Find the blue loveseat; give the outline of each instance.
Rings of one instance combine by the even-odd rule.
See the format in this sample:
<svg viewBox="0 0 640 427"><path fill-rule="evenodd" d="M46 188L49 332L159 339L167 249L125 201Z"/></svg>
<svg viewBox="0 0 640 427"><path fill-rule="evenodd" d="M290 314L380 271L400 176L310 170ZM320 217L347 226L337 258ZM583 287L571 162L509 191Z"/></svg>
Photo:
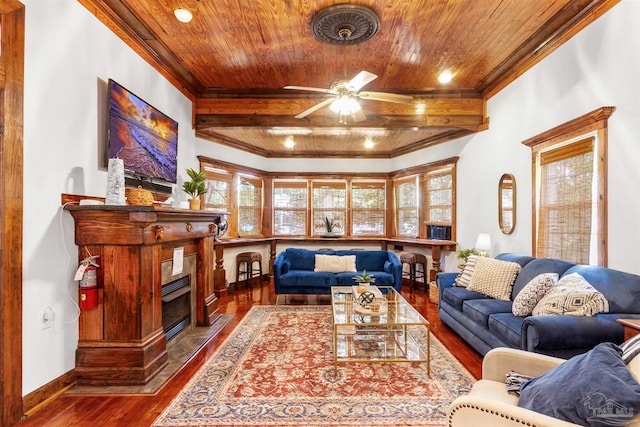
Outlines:
<svg viewBox="0 0 640 427"><path fill-rule="evenodd" d="M274 281L276 294L330 294L330 286L342 286L355 284L353 277L365 270L375 278L375 285L392 285L399 292L401 288L402 276L402 265L397 255L393 252L380 250L348 250L322 251L293 248L288 248L284 251L279 253L274 263ZM355 255L357 272L315 272L315 254L340 256Z"/></svg>
<svg viewBox="0 0 640 427"><path fill-rule="evenodd" d="M513 254L501 254L495 258L507 261L517 262L522 268L514 283L510 301L500 301L462 287L453 286L458 273L439 273L436 278L439 295L439 318L455 331L482 355L486 354L491 348L508 347L565 358L586 352L601 342L621 343L624 337L623 326L615 320L619 318L640 318L640 276L602 267L579 265L560 260ZM557 273L561 276L577 272L608 299L610 312L597 314L592 317L581 317L564 315L523 317L512 314L512 301L530 280L542 273Z"/></svg>

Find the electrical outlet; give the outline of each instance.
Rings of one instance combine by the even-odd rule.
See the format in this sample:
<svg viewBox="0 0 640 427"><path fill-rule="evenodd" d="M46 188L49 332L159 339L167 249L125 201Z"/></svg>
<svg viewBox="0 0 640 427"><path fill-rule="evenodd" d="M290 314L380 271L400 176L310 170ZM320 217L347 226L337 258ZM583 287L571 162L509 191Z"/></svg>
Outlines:
<svg viewBox="0 0 640 427"><path fill-rule="evenodd" d="M42 317L41 331L46 329L51 328L52 324L53 324L54 314L53 310L49 307L48 307L43 310Z"/></svg>

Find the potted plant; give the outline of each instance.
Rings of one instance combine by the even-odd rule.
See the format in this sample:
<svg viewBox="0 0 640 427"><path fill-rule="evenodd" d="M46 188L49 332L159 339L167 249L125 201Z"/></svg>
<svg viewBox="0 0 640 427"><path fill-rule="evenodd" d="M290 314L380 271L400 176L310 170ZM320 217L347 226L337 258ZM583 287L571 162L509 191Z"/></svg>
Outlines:
<svg viewBox="0 0 640 427"><path fill-rule="evenodd" d="M471 248L469 249L463 249L458 251L457 254L457 258L463 261L459 266L458 264L458 268L463 269L466 262L469 256L474 255L480 255L479 250L478 252L475 248Z"/></svg>
<svg viewBox="0 0 640 427"><path fill-rule="evenodd" d="M467 258L472 255L480 255L480 253L474 248L470 248L472 249L467 249L459 250L457 253L457 258L465 261L466 263Z"/></svg>
<svg viewBox="0 0 640 427"><path fill-rule="evenodd" d="M360 285L368 285L372 283L375 283L375 279L373 275L371 275L367 274L366 270L363 270L361 274L354 276L353 279L354 280Z"/></svg>
<svg viewBox="0 0 640 427"><path fill-rule="evenodd" d="M326 215L323 221L323 225L325 228L328 234L334 234L336 229L342 228L342 226L338 222L333 219L329 219Z"/></svg>
<svg viewBox="0 0 640 427"><path fill-rule="evenodd" d="M200 209L200 200L199 196L207 192L205 185L205 171L198 172L190 168L186 170L191 180L184 182L183 187L183 191L190 196L189 204L191 209Z"/></svg>

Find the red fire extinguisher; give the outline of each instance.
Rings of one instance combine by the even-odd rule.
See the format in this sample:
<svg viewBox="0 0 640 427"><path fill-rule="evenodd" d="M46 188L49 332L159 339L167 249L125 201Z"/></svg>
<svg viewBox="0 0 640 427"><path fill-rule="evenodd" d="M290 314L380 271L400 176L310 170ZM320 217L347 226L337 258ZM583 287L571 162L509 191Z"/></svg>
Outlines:
<svg viewBox="0 0 640 427"><path fill-rule="evenodd" d="M90 309L98 306L97 272L97 267L100 267L95 261L99 256L90 256L82 261L77 273L77 277L81 274L79 286L79 307L82 309Z"/></svg>

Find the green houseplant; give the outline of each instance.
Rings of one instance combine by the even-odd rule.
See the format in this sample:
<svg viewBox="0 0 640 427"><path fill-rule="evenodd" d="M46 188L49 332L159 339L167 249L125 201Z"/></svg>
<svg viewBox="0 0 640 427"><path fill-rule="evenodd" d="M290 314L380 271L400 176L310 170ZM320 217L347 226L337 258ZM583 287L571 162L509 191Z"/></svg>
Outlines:
<svg viewBox="0 0 640 427"><path fill-rule="evenodd" d="M375 283L375 279L373 275L371 275L367 274L366 270L363 270L361 274L354 276L353 279L354 280L358 283L363 285L371 283Z"/></svg>
<svg viewBox="0 0 640 427"><path fill-rule="evenodd" d="M480 255L480 253L474 248L469 248L471 249L467 249L459 250L457 253L457 258L462 260L466 262L467 258L472 255Z"/></svg>
<svg viewBox="0 0 640 427"><path fill-rule="evenodd" d="M323 221L323 225L328 233L334 233L336 229L342 228L342 226L338 222L333 219L329 219L326 215Z"/></svg>
<svg viewBox="0 0 640 427"><path fill-rule="evenodd" d="M191 209L200 209L200 201L199 196L207 192L205 185L205 172L203 171L199 172L190 168L186 170L190 180L184 182L183 187L183 191L190 196L190 201L189 199Z"/></svg>

